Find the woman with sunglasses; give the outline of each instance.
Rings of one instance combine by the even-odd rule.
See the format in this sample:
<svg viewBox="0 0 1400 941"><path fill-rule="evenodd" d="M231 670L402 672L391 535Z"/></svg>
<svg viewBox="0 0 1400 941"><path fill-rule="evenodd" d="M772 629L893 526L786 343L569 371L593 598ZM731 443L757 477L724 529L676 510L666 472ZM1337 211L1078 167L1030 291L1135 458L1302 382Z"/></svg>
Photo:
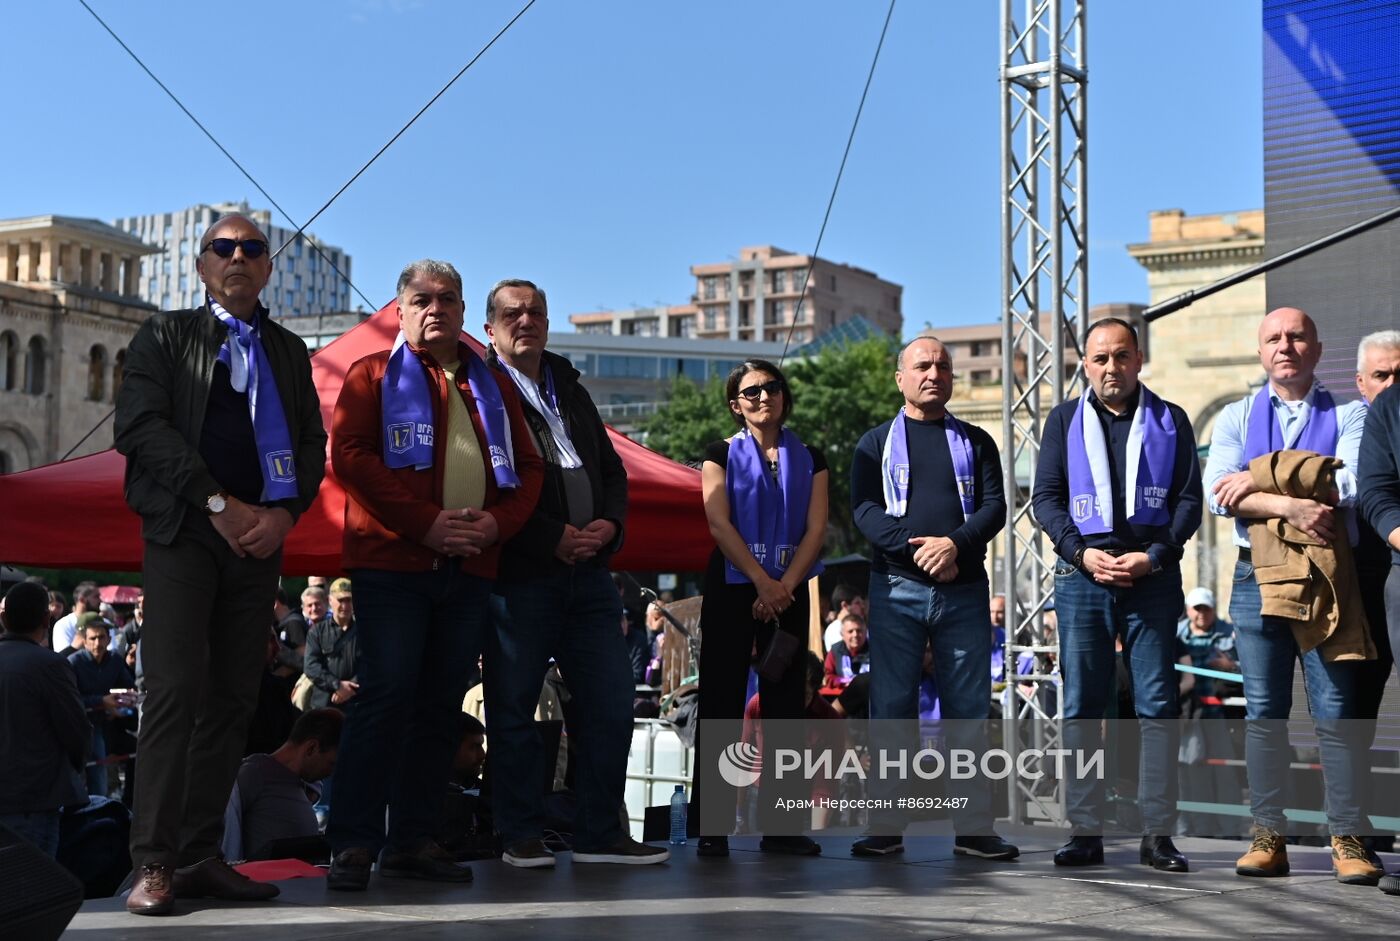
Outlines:
<svg viewBox="0 0 1400 941"><path fill-rule="evenodd" d="M804 444L784 425L793 408L791 393L779 367L765 360L748 360L731 371L726 384L727 406L739 430L733 437L706 447L702 469L702 494L709 527L717 545L707 569L701 619L699 766L709 793L696 795L703 832L713 820L729 821L735 808L735 788L710 776L722 760L741 753L729 747L741 739L750 664L755 651L759 659L759 686L764 718L770 721L763 740L762 768L774 768L773 753L777 747L802 748L801 722L805 708L805 650L809 626L808 579L820 572L828 506L828 469L823 453ZM808 797L800 780L777 781L771 772L765 774L758 823L767 834L760 843L761 850L794 855L818 855L820 846L800 833L806 829L807 811L785 811L775 806L780 798ZM701 836L699 856L728 856L727 836Z"/></svg>

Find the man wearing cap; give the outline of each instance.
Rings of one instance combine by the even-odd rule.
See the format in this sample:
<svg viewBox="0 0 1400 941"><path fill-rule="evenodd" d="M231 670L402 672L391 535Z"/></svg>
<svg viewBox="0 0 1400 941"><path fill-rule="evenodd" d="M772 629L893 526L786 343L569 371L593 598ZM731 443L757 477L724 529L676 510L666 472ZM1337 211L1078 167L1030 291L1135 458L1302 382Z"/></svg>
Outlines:
<svg viewBox="0 0 1400 941"><path fill-rule="evenodd" d="M1284 306L1265 315L1258 329L1259 355L1267 380L1261 389L1225 407L1216 420L1204 475L1208 506L1214 515L1235 517L1234 541L1239 550L1230 603L1246 703L1245 757L1254 833L1249 850L1236 861L1238 876L1278 877L1290 872L1285 836L1285 807L1292 749L1288 729L1296 661L1302 660L1309 711L1317 730L1334 875L1345 884L1374 885L1383 871L1368 855L1359 837L1364 830L1358 787L1363 756L1348 738L1345 724L1360 717L1358 659L1325 658L1319 646L1301 650L1290 618L1265 613L1261 589L1248 524L1275 519L1322 548L1356 541L1351 508L1357 503L1357 462L1366 413L1361 403L1338 404L1314 376L1323 351L1315 323L1305 311ZM1335 472L1335 493L1322 500L1259 491L1249 467L1253 460L1284 450L1336 457L1342 464ZM1344 628L1355 628L1362 613L1356 610L1319 612Z"/></svg>
<svg viewBox="0 0 1400 941"><path fill-rule="evenodd" d="M314 687L309 702L309 710L333 706L342 707L353 699L359 687L356 677L356 659L357 637L351 579L342 577L334 580L330 587L331 616L315 624L307 633L304 672Z"/></svg>
<svg viewBox="0 0 1400 941"><path fill-rule="evenodd" d="M222 216L201 238L196 266L208 294L198 309L156 313L143 324L129 346L116 402L115 446L126 457L125 498L143 520L145 613L140 653L147 695L142 708L131 852L137 878L126 907L135 914L169 914L177 897L255 900L276 896L277 887L248 880L226 865L219 854L223 817L259 692L267 646L267 614L279 577L282 544L300 514L312 505L324 472L326 437L305 343L275 321L257 297L270 278L272 264L266 236L248 217Z"/></svg>
<svg viewBox="0 0 1400 941"><path fill-rule="evenodd" d="M1090 389L1055 408L1046 420L1033 494L1034 515L1056 547L1055 593L1063 685L1066 748L1088 757L1102 748L1101 730L1115 673L1115 642L1121 642L1123 662L1129 671L1141 734L1139 798L1143 830L1139 861L1161 871L1185 872L1190 864L1172 843L1177 813L1177 755L1180 731L1175 660L1175 621L1183 603L1179 564L1185 543L1198 529L1202 516L1199 471L1193 430L1182 408L1160 399L1137 380L1144 361L1134 327L1118 318L1106 318L1089 326L1083 363ZM1072 839L1054 855L1055 865L1078 866L1103 863L1103 779L1087 774L1064 782Z"/></svg>
<svg viewBox="0 0 1400 941"><path fill-rule="evenodd" d="M1236 756L1224 722L1225 714L1220 700L1221 682L1218 678L1183 671L1179 673L1178 682L1183 699L1188 696L1180 757L1180 781L1183 800L1213 803L1235 803L1239 795L1238 783L1232 768L1210 763L1207 759L1232 759ZM1215 594L1205 587L1196 587L1186 597L1186 615L1177 625L1177 663L1195 668L1231 673L1239 671L1234 656L1234 630L1230 622L1217 618ZM1197 812L1184 813L1190 823L1184 831L1194 836L1220 836L1238 830L1228 818Z"/></svg>
<svg viewBox="0 0 1400 941"><path fill-rule="evenodd" d="M548 319L546 294L530 281L511 279L498 282L487 294L485 331L491 340L487 361L519 391L531 436L545 460L545 482L538 505L525 526L504 545L485 657L486 720L495 782L514 782L493 788L493 818L504 843L503 861L520 868L550 868L555 855L543 844L546 796L540 786L546 760L533 717L550 658L556 658L583 723L568 730L577 747L577 810L574 826L573 862L637 865L666 861L670 851L632 840L621 820L631 733L634 676L621 630L622 604L606 565L621 545L627 504L627 474L592 400L567 359L547 351Z"/></svg>
<svg viewBox="0 0 1400 941"><path fill-rule="evenodd" d="M355 582L358 690L347 717L327 835L335 853L326 884L331 890L366 890L374 857L379 854L379 876L450 882L468 882L473 875L432 839L444 800L453 756L460 742L460 715L471 665L481 649L487 609L501 549L528 521L539 495L543 471L510 378L486 365L461 336L465 311L460 274L447 262L424 259L404 267L397 284L400 331L391 349L366 356L349 367L335 411L332 464L346 491L343 564Z"/></svg>

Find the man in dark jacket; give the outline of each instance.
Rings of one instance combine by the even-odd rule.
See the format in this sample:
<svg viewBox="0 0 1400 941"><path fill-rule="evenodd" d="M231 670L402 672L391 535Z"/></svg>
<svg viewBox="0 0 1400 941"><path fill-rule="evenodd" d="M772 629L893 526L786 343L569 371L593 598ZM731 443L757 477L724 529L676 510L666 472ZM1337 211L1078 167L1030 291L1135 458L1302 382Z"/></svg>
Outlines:
<svg viewBox="0 0 1400 941"><path fill-rule="evenodd" d="M78 633L83 639L83 648L68 655L67 659L73 670L84 705L88 712L92 727L90 759L93 763L86 768L87 790L92 797L109 797L109 781L105 762L108 752L106 741L110 719L125 708L130 716L130 703L113 690L131 690L134 684L134 679L123 658L111 653L109 646L113 625L96 612L87 612L79 616Z"/></svg>
<svg viewBox="0 0 1400 941"><path fill-rule="evenodd" d="M665 861L670 853L632 840L620 823L632 721L633 675L620 626L623 606L607 570L607 560L620 546L627 499L627 475L591 399L568 360L546 351L548 320L546 296L531 281L499 281L487 296L485 331L492 341L487 361L510 377L521 397L533 440L545 461L545 479L534 515L503 549L500 573L492 600L493 629L487 635L485 670L487 726L496 780L515 782L515 786L494 788L493 812L508 864L529 868L553 866L554 856L542 842L544 757L533 715L550 657L557 659L579 715L588 718L568 731L578 745L577 805L573 862L642 864Z"/></svg>
<svg viewBox="0 0 1400 941"><path fill-rule="evenodd" d="M0 620L6 630L0 637L0 742L0 823L27 839L51 856L57 855L61 806L86 804L81 774L92 732L72 672L63 656L45 648L44 641L49 628L47 592L38 584L22 582L6 593Z"/></svg>
<svg viewBox="0 0 1400 941"><path fill-rule="evenodd" d="M332 616L311 627L306 636L304 671L314 688L310 696L309 709L318 709L333 706L342 707L354 697L359 687L355 679L357 638L355 624L351 579L338 577L332 584L330 595Z"/></svg>
<svg viewBox="0 0 1400 941"><path fill-rule="evenodd" d="M218 855L223 814L239 766L266 656L267 612L277 586L283 541L299 516L315 499L324 471L326 438L305 344L273 319L257 298L273 270L266 235L247 217L228 214L201 237L197 269L208 293L204 307L152 315L131 342L116 403L115 444L127 460L125 496L142 520L146 606L141 648L147 697L143 706L131 851L138 878L126 906L136 914L167 914L175 897L270 898L276 887L251 882L230 869Z"/></svg>

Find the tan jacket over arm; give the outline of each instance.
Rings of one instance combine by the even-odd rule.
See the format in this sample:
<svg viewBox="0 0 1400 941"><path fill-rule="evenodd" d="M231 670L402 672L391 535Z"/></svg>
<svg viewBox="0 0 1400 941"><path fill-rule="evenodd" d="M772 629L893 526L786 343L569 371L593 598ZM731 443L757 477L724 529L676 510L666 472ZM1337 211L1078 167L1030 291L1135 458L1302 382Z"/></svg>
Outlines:
<svg viewBox="0 0 1400 941"><path fill-rule="evenodd" d="M1248 528L1256 579L1261 592L1262 614L1289 619L1298 646L1304 653L1317 647L1324 661L1373 660L1378 657L1363 609L1352 552L1344 526L1331 544L1323 544L1280 518L1249 521ZM1248 469L1256 486L1265 493L1330 502L1336 471L1343 463L1335 457L1322 456L1309 451L1285 450L1265 454L1251 461Z"/></svg>

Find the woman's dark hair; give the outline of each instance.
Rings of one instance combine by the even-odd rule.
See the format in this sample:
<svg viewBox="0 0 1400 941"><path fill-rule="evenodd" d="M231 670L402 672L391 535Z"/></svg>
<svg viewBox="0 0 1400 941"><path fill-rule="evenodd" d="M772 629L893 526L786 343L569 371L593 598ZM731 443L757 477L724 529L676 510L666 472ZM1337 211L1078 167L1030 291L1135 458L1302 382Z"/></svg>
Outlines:
<svg viewBox="0 0 1400 941"><path fill-rule="evenodd" d="M782 383L783 387L784 402L779 424L784 424L790 415L794 404L791 389L784 375L778 366L769 361L761 359L747 359L730 371L726 381L725 390L726 405L737 400L741 381L747 373L755 371L766 372ZM745 424L744 418L730 409L730 414L739 428L743 428Z"/></svg>

